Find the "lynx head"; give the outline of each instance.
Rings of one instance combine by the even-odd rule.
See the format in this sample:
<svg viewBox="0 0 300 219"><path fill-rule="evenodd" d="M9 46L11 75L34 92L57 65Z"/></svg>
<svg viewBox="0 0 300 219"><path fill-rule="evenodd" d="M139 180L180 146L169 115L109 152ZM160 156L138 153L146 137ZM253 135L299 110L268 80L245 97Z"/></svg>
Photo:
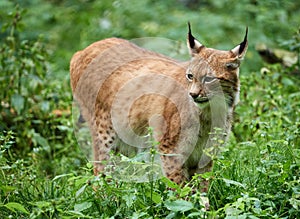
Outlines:
<svg viewBox="0 0 300 219"><path fill-rule="evenodd" d="M248 28L246 29L246 33L243 42L238 45L229 51L225 51L208 48L195 39L191 32L190 22L188 25L189 28L187 42L192 58L186 73L186 77L189 84L189 93L196 103L201 104L207 103L210 100L219 95L224 95L227 104L231 107L237 104L239 95L239 69L241 61L246 53L248 43L247 38Z"/></svg>

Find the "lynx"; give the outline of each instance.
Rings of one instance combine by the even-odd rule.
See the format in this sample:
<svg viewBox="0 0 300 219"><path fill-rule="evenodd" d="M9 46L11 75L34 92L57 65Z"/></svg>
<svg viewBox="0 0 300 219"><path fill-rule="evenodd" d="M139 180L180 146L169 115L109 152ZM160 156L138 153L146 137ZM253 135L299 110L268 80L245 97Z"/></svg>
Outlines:
<svg viewBox="0 0 300 219"><path fill-rule="evenodd" d="M224 144L230 133L234 108L239 100L239 69L241 61L244 57L248 46L247 36L248 28L242 42L231 50L225 51L209 48L201 44L192 34L190 24L188 23L187 45L192 59L186 62L181 62L160 54L139 47L129 41L117 38L105 39L94 43L83 50L75 53L71 60L70 67L71 86L74 98L79 104L83 116L89 125L93 143L93 151L95 163L94 170L95 175L102 173L110 158L110 152L115 151L130 156L139 153L148 147L145 136L149 127L153 127L153 136L158 143L157 149L160 157L162 172L166 177L179 184L186 182L196 173L203 173L212 169L212 155L218 151L217 146Z"/></svg>

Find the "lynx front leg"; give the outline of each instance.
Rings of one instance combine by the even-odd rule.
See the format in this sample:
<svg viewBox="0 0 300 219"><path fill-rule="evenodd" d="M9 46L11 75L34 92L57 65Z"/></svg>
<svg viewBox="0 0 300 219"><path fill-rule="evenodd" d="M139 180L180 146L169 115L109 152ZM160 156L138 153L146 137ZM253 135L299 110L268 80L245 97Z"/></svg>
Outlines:
<svg viewBox="0 0 300 219"><path fill-rule="evenodd" d="M166 177L167 177L174 182L178 184L182 184L182 183L186 182L187 179L186 174L183 168L183 166L182 164L178 165L177 163L179 159L172 157L174 158L172 158L168 156L163 156L163 155L161 156L163 167L163 171Z"/></svg>
<svg viewBox="0 0 300 219"><path fill-rule="evenodd" d="M196 172L200 174L207 172L210 172L212 169L213 165L213 161L211 157L205 154L203 154L198 164L198 168L197 168Z"/></svg>
<svg viewBox="0 0 300 219"><path fill-rule="evenodd" d="M108 162L110 157L109 155L114 143L116 138L116 134L114 130L110 119L109 120L109 116L104 113L101 113L103 114L97 116L94 120L92 128L93 149L94 165L94 174L97 175L102 172L104 171L104 169Z"/></svg>

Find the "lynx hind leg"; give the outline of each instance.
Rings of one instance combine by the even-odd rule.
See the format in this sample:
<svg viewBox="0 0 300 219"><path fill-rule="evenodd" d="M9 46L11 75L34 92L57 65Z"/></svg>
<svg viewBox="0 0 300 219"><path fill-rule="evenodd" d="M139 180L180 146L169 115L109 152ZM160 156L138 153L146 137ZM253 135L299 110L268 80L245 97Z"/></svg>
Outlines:
<svg viewBox="0 0 300 219"><path fill-rule="evenodd" d="M109 113L102 112L101 114L97 114L96 118L94 118L92 126L93 151L94 163L94 174L97 175L103 172L108 162L110 157L109 155L112 148L114 144L116 137L116 133L113 128Z"/></svg>
<svg viewBox="0 0 300 219"><path fill-rule="evenodd" d="M184 162L183 157L177 154L176 151L171 149L171 145L162 142L160 145L160 153L162 153L161 157L162 167L165 176L174 182L178 184L182 184L186 182L188 178L188 174L184 167Z"/></svg>

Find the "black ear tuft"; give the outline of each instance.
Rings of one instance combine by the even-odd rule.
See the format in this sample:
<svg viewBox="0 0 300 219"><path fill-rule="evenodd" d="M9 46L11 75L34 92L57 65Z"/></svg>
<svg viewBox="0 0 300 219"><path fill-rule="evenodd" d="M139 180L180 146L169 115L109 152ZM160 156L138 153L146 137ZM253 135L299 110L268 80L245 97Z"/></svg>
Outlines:
<svg viewBox="0 0 300 219"><path fill-rule="evenodd" d="M239 54L242 54L244 50L247 45L248 30L248 27L246 27L246 33L243 41L240 45L239 50Z"/></svg>
<svg viewBox="0 0 300 219"><path fill-rule="evenodd" d="M194 48L195 46L195 39L191 32L191 26L189 21L188 23L188 39L190 47L190 48Z"/></svg>

